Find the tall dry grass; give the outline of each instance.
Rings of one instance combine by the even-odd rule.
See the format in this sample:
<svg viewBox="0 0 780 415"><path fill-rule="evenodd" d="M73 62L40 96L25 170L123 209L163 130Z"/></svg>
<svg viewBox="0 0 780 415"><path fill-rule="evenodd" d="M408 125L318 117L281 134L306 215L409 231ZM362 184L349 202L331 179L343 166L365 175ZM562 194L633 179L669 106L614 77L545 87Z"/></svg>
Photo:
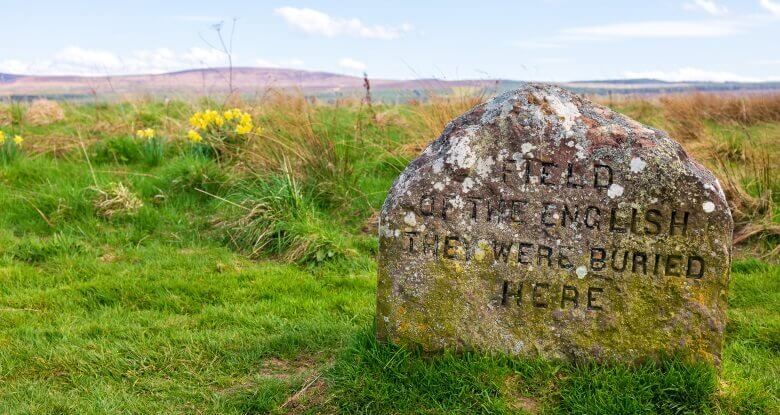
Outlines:
<svg viewBox="0 0 780 415"><path fill-rule="evenodd" d="M270 91L254 106L249 109L264 129L259 139L248 144L244 162L247 168L257 173L270 172L277 172L289 163L290 174L303 183L315 187L317 192L326 199L336 203L351 197L351 193L358 191L355 180L354 158L356 154L356 141L354 129L345 124L339 113L328 113L315 102L300 94L292 94L281 91Z"/></svg>
<svg viewBox="0 0 780 415"><path fill-rule="evenodd" d="M489 98L483 90L466 93L453 96L432 96L428 101L414 101L410 103L412 121L409 126L412 140L401 149L407 153L417 154L424 149L427 144L439 136L447 124L473 107L484 102Z"/></svg>
<svg viewBox="0 0 780 415"><path fill-rule="evenodd" d="M351 201L366 197L358 184L369 159L382 162L367 164L380 168L388 167L399 171L432 140L439 136L447 123L489 97L482 89L400 105L376 104L369 115L359 99L341 99L334 104L318 102L299 93L270 90L251 99L235 95L227 102L203 98L195 100L165 100L143 97L112 104L60 104L65 119L43 127L35 127L25 116L30 104L15 104L1 108L2 120L14 128L26 131L25 151L65 154L104 140L130 134L137 129L151 127L172 142L183 142L190 115L198 110L237 107L252 114L256 124L262 126L263 132L234 149L237 156L219 168L260 178L276 175L292 175L298 184L311 190L311 195L330 207L347 206L358 209ZM637 97L609 99L613 108L647 124L666 130L698 160L715 172L724 188L736 222L735 243L759 248L775 257L780 256L780 229L777 199L780 187L780 94L745 95L681 94L653 98Z"/></svg>

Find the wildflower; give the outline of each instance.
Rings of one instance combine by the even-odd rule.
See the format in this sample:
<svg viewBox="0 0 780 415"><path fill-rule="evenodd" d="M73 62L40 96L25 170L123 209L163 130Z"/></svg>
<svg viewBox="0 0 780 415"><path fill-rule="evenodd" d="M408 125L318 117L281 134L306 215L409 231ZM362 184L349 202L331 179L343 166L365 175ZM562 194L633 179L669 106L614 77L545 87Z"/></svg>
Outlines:
<svg viewBox="0 0 780 415"><path fill-rule="evenodd" d="M0 131L0 145L5 143L5 139L6 139L5 133L2 131Z"/></svg>
<svg viewBox="0 0 780 415"><path fill-rule="evenodd" d="M208 126L208 122L203 113L199 112L197 112L191 116L189 120L191 126L198 129L206 129Z"/></svg>
<svg viewBox="0 0 780 415"><path fill-rule="evenodd" d="M252 120L251 115L247 113L241 112L239 117L239 121L236 127L236 134L243 135L252 132L254 126Z"/></svg>
<svg viewBox="0 0 780 415"><path fill-rule="evenodd" d="M228 110L223 112L223 116L225 120L230 121L240 116L241 112L239 109L233 108L235 109Z"/></svg>
<svg viewBox="0 0 780 415"><path fill-rule="evenodd" d="M143 129L137 130L136 135L139 138L152 139L155 135L155 130L150 128L145 128L147 129Z"/></svg>
<svg viewBox="0 0 780 415"><path fill-rule="evenodd" d="M253 127L251 123L247 124L241 123L236 126L236 133L240 135L243 135L249 133L253 130Z"/></svg>
<svg viewBox="0 0 780 415"><path fill-rule="evenodd" d="M201 129L206 129L210 125L214 125L219 128L224 124L224 119L217 111L213 110L207 110L202 113L200 125L195 126Z"/></svg>
<svg viewBox="0 0 780 415"><path fill-rule="evenodd" d="M188 139L192 142L197 143L202 141L202 137L197 131L193 130L189 130L187 134Z"/></svg>
<svg viewBox="0 0 780 415"><path fill-rule="evenodd" d="M24 139L23 137L19 135L15 135L13 138L13 141L16 145L21 146L22 142L23 144Z"/></svg>

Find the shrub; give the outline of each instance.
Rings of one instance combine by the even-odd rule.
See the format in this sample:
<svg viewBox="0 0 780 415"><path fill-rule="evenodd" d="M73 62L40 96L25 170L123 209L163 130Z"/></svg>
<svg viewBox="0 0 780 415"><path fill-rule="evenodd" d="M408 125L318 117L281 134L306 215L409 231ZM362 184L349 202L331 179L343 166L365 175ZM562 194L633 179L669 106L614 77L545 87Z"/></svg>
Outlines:
<svg viewBox="0 0 780 415"><path fill-rule="evenodd" d="M224 232L225 239L229 245L255 259L267 256L275 256L285 261L303 264L317 264L343 257L355 252L347 246L347 238L331 220L317 210L311 193L305 193L287 169L287 174L276 176L249 184L241 185L232 198L240 198L240 202L233 205L236 209L215 222L216 228Z"/></svg>
<svg viewBox="0 0 780 415"><path fill-rule="evenodd" d="M99 141L92 146L90 158L93 162L100 163L117 163L122 164L135 163L143 160L142 143L133 137L126 136L117 137Z"/></svg>
<svg viewBox="0 0 780 415"><path fill-rule="evenodd" d="M155 186L170 193L184 193L195 194L206 197L202 190L211 194L218 194L223 185L228 179L228 172L223 168L216 164L213 160L190 156L175 159L171 164L165 166Z"/></svg>

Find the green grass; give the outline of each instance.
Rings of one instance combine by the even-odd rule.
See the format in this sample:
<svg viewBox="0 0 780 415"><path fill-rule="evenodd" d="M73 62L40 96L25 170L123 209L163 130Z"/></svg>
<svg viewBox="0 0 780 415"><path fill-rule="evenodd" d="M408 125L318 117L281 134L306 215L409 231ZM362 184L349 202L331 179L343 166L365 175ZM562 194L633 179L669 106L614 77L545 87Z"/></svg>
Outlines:
<svg viewBox="0 0 780 415"><path fill-rule="evenodd" d="M409 128L364 126L360 143L354 139L355 111L329 108L320 111L313 130L335 142L333 158L346 166L305 165L306 175L295 178L284 175L284 169L259 172L218 163L192 153L182 143L168 142L159 161L151 162L127 132L108 135L88 145L91 169L79 147L63 153L25 154L0 167L0 413L404 413L689 414L772 414L780 411L780 265L755 259L739 259L733 266L728 324L722 369L684 364L672 359L635 367L578 365L473 353L433 355L377 343L373 337L376 238L359 231L409 157L389 150L413 139ZM158 127L187 114L178 102L170 108L152 102L143 106L67 107L68 121L29 130L35 134L67 134L93 128L98 120ZM121 181L145 204L136 214L99 218L93 203L97 189ZM246 230L237 221L259 202L271 207ZM258 229L265 229L270 246L251 254ZM297 248L302 255L286 256Z"/></svg>

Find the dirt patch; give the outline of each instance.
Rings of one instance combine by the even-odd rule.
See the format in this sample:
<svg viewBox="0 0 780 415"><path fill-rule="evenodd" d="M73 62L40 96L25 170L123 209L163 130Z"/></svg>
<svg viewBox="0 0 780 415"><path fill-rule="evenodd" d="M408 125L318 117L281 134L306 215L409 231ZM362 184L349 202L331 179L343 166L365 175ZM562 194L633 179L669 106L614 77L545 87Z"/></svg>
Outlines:
<svg viewBox="0 0 780 415"><path fill-rule="evenodd" d="M521 381L515 376L508 376L504 383L503 394L509 407L514 410L521 410L525 413L532 414L536 414L540 413L541 405L537 399L522 395L518 389L518 385Z"/></svg>
<svg viewBox="0 0 780 415"><path fill-rule="evenodd" d="M225 387L215 388L216 392L222 395L228 395L239 394L257 387L257 374L262 378L279 380L295 388L279 406L278 411L287 414L299 414L313 411L319 414L334 414L338 412L328 403L327 384L322 375L325 369L331 365L330 361L324 362L312 357L301 357L291 360L286 360L275 357L270 357L264 360L258 372L245 377ZM306 378L300 383L302 377Z"/></svg>
<svg viewBox="0 0 780 415"><path fill-rule="evenodd" d="M117 255L112 251L108 251L101 256L100 259L102 262L111 263L115 262L117 259Z"/></svg>
<svg viewBox="0 0 780 415"><path fill-rule="evenodd" d="M522 410L527 413L532 414L539 414L540 405L538 401L533 398L520 396L516 396L508 400L509 407L516 410Z"/></svg>
<svg viewBox="0 0 780 415"><path fill-rule="evenodd" d="M265 360L259 372L263 377L269 377L281 380L288 380L293 377L296 377L306 372L314 370L317 366L313 359L305 358L301 358L293 360L285 360L274 357L272 357Z"/></svg>
<svg viewBox="0 0 780 415"><path fill-rule="evenodd" d="M302 384L301 389L291 396L280 406L280 410L285 413L292 414L301 414L316 408L316 413L321 414L334 414L338 412L328 404L327 389L327 383L320 377L320 373L315 375Z"/></svg>
<svg viewBox="0 0 780 415"><path fill-rule="evenodd" d="M318 368L324 367L322 364L318 364L316 359L309 357L303 357L292 360L286 360L275 357L270 357L264 360L257 372L248 374L241 379L236 379L236 382L224 387L217 389L217 392L228 395L242 390L254 388L257 382L253 379L257 374L262 378L269 378L287 382L308 374L308 378L310 378L318 373Z"/></svg>

